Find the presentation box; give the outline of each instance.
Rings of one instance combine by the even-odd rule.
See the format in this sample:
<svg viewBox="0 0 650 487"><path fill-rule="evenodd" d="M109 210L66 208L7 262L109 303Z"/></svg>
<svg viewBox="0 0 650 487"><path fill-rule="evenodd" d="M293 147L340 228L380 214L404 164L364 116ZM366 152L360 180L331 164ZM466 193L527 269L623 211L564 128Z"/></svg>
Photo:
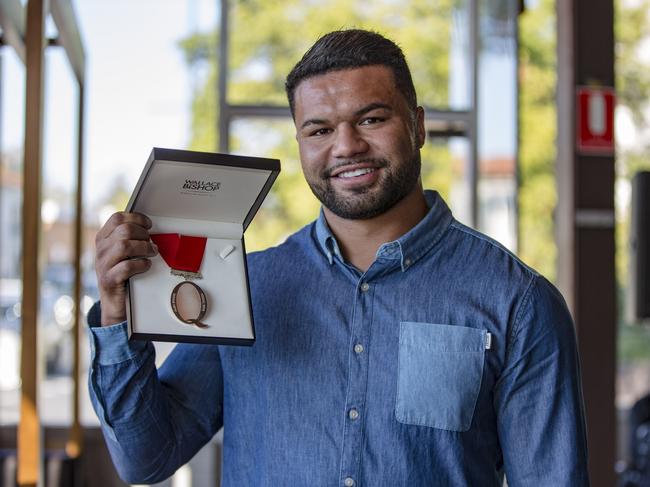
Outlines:
<svg viewBox="0 0 650 487"><path fill-rule="evenodd" d="M249 287L244 234L268 193L280 170L280 160L181 150L153 148L125 211L144 213L152 220L151 238L161 252L151 259L152 265L148 271L131 277L127 284L127 319L130 339L179 342L253 345L255 334Z"/></svg>

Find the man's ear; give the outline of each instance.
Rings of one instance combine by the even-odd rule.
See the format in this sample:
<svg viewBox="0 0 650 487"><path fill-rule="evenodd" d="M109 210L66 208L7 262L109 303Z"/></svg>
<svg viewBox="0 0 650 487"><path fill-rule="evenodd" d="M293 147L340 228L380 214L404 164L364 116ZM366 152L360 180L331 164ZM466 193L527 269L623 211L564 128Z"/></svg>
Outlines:
<svg viewBox="0 0 650 487"><path fill-rule="evenodd" d="M419 106L416 108L415 121L415 131L416 141L418 149L422 148L424 144L426 136L424 121L424 111L423 107Z"/></svg>

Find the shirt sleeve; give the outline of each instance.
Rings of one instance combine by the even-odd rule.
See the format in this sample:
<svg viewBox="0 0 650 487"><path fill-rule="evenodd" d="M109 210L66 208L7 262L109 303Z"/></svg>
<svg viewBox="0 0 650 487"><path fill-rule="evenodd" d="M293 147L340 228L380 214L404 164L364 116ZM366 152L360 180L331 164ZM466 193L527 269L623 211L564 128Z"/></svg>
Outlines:
<svg viewBox="0 0 650 487"><path fill-rule="evenodd" d="M545 279L536 276L532 281L521 302L514 321L507 347L505 368L495 387L494 397L499 437L503 452L506 476L509 487L528 486L579 487L588 485L586 432L579 363L574 326L566 305L559 292Z"/></svg>
<svg viewBox="0 0 650 487"><path fill-rule="evenodd" d="M181 466L191 459L202 446L209 441L222 425L223 382L218 347L213 345L178 344L157 371L155 365L155 349L149 341L129 341L126 322L104 327L95 327L89 318L90 328L91 365L89 373L89 387L92 404L99 418L112 459L121 478L130 484L148 484L158 482L170 476Z"/></svg>

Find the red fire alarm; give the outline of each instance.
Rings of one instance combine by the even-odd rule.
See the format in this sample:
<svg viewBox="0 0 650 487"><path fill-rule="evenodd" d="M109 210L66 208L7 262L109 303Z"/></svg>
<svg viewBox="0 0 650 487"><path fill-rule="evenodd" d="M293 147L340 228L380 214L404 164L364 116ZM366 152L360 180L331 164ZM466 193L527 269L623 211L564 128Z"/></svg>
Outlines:
<svg viewBox="0 0 650 487"><path fill-rule="evenodd" d="M614 138L614 125L615 91L610 87L596 87L578 86L576 92L577 99L576 130L577 140L576 145L579 152L587 154L606 155L612 155L615 149Z"/></svg>

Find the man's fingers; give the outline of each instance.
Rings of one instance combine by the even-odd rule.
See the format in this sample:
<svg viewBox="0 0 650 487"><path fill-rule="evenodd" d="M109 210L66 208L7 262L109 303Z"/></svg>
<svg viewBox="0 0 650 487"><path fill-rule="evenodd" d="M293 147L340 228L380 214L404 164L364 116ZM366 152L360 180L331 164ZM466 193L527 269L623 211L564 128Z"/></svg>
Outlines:
<svg viewBox="0 0 650 487"><path fill-rule="evenodd" d="M141 225L129 222L118 225L113 231L109 238L114 239L137 240L149 240L150 236L148 230Z"/></svg>
<svg viewBox="0 0 650 487"><path fill-rule="evenodd" d="M156 255L157 251L152 242L148 240L118 240L113 242L109 241L104 241L101 249L98 248L99 262L99 268L105 272L117 265L122 261L129 259L149 257Z"/></svg>
<svg viewBox="0 0 650 487"><path fill-rule="evenodd" d="M145 229L151 228L152 224L151 220L145 215L140 213L122 212L118 212L113 214L99 231L96 237L96 242L107 238L112 234L115 229L125 224L129 224L141 227Z"/></svg>
<svg viewBox="0 0 650 487"><path fill-rule="evenodd" d="M151 266L151 261L146 258L135 258L121 261L110 269L102 276L101 281L102 287L109 289L123 286L128 279L134 275L147 271Z"/></svg>
<svg viewBox="0 0 650 487"><path fill-rule="evenodd" d="M98 260L102 260L108 252L112 252L117 249L121 249L125 246L129 246L131 242L142 241L148 242L150 237L148 230L134 223L124 223L114 228L113 232L106 238L101 239L98 235L96 243L96 252ZM123 258L137 256L149 256L154 254L147 252L136 253L125 253Z"/></svg>
<svg viewBox="0 0 650 487"><path fill-rule="evenodd" d="M126 313L124 297L125 291L124 284L131 276L147 271L151 266L151 261L147 258L157 254L157 249L150 240L149 231L152 225L151 220L145 215L137 213L119 212L112 215L96 235L96 257L95 268L99 283L99 289L102 302L102 324L110 324L124 320Z"/></svg>

